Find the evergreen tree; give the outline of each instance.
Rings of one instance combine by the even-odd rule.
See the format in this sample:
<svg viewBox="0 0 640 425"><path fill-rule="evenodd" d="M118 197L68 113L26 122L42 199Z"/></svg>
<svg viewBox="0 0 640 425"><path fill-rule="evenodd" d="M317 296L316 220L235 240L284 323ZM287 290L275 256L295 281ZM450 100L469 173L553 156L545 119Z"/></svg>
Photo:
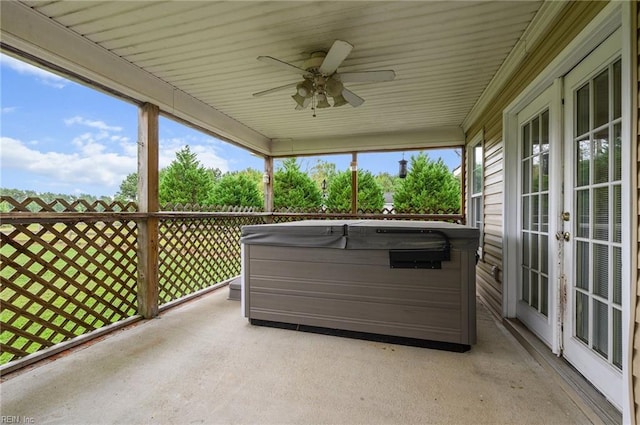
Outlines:
<svg viewBox="0 0 640 425"><path fill-rule="evenodd" d="M382 189L375 179L371 172L363 170L358 170L358 210L379 212L384 207L384 198ZM333 179L329 187L327 200L326 204L329 211L346 212L350 212L351 208L351 194L352 190L351 177L351 171L347 170L337 174Z"/></svg>
<svg viewBox="0 0 640 425"><path fill-rule="evenodd" d="M221 177L215 185L207 203L219 206L240 206L261 207L263 203L261 194L256 184L255 180L251 178L249 174L241 172L239 173L228 173Z"/></svg>
<svg viewBox="0 0 640 425"><path fill-rule="evenodd" d="M121 183L119 188L120 190L116 193L115 198L121 201L137 201L137 186L138 176L137 172L133 172L126 176L124 180Z"/></svg>
<svg viewBox="0 0 640 425"><path fill-rule="evenodd" d="M322 197L320 189L309 176L301 171L296 158L288 158L283 161L282 165L274 174L274 208L320 209L322 202Z"/></svg>
<svg viewBox="0 0 640 425"><path fill-rule="evenodd" d="M191 151L188 145L176 153L176 158L167 168L161 177L159 185L159 199L161 203L186 204L204 204L209 199L213 186L213 181L211 173L201 165L197 159L197 154Z"/></svg>
<svg viewBox="0 0 640 425"><path fill-rule="evenodd" d="M443 212L448 213L459 213L461 200L460 183L442 160L433 161L428 156L421 152L416 156L412 155L408 172L406 178L398 180L393 198L394 208L397 212L417 212L431 214Z"/></svg>

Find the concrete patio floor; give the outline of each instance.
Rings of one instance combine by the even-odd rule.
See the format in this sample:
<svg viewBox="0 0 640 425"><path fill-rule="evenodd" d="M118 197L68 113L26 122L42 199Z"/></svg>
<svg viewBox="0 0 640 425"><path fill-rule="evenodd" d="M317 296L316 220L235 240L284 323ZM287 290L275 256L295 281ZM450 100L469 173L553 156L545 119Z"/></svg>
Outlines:
<svg viewBox="0 0 640 425"><path fill-rule="evenodd" d="M550 424L591 423L594 418L569 396L494 317L478 303L478 343L468 353L457 353L253 326L241 317L239 301L227 301L228 288L223 288L165 312L157 319L143 322L47 363L11 376L1 384L1 416L18 416L22 423L97 424L177 424L181 423L304 424L329 423L335 424L484 423L546 423Z"/></svg>

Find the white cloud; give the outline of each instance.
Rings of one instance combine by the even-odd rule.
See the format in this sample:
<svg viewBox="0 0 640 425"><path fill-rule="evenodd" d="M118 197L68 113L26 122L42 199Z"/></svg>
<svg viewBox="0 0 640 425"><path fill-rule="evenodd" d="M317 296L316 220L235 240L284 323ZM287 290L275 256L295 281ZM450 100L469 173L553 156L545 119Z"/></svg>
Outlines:
<svg viewBox="0 0 640 425"><path fill-rule="evenodd" d="M2 66L6 66L21 74L34 76L41 83L59 89L63 88L68 82L68 80L50 72L14 58L6 55L0 54L0 63Z"/></svg>
<svg viewBox="0 0 640 425"><path fill-rule="evenodd" d="M182 138L160 139L159 167L162 168L169 166L172 161L176 159L176 153L188 144L191 151L197 154L197 158L201 165L207 168L219 168L223 173L229 171L229 161L223 158L218 155L216 147L211 144L194 144L199 142Z"/></svg>
<svg viewBox="0 0 640 425"><path fill-rule="evenodd" d="M63 120L67 126L78 124L98 129L104 131L112 131L119 132L123 130L122 127L116 126L112 126L108 125L104 122L99 120L91 120L78 116L76 116L71 118Z"/></svg>
<svg viewBox="0 0 640 425"><path fill-rule="evenodd" d="M3 107L2 106L1 111L2 114L14 112L17 108L18 107Z"/></svg>
<svg viewBox="0 0 640 425"><path fill-rule="evenodd" d="M125 176L136 169L136 158L105 151L103 147L95 144L86 144L80 152L74 153L42 152L31 148L21 141L7 137L1 137L0 142L3 168L12 168L21 172L35 174L62 183L78 185L100 185L108 187L112 191L116 190Z"/></svg>
<svg viewBox="0 0 640 425"><path fill-rule="evenodd" d="M68 153L56 152L44 152L37 149L34 142L26 142L8 137L0 137L0 156L3 168L7 171L12 170L25 178L70 187L92 186L102 188L101 193L115 193L123 179L130 173L135 171L137 166L137 144L132 142L127 138L119 138L112 140L108 133L100 131L96 133L86 132L72 139L72 145L76 147L76 151ZM218 168L224 172L230 171L229 161L219 156L214 145L208 144L192 144L190 146L191 151L196 153L201 165L207 168ZM186 145L184 138L162 139L159 163L161 168L168 166L176 158L176 153ZM111 152L109 147L99 141L117 141L122 149L122 153ZM88 190L76 189L84 192Z"/></svg>

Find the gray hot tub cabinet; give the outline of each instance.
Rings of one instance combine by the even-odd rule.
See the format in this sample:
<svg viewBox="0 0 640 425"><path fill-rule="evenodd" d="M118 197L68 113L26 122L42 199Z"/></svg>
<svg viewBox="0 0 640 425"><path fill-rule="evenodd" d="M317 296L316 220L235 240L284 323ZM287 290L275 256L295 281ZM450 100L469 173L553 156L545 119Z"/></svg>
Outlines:
<svg viewBox="0 0 640 425"><path fill-rule="evenodd" d="M310 220L290 223L244 226L242 230L242 307L244 316L252 320L275 322L466 345L476 343L475 293L475 266L479 229L449 223L381 220L348 220L340 221Z"/></svg>

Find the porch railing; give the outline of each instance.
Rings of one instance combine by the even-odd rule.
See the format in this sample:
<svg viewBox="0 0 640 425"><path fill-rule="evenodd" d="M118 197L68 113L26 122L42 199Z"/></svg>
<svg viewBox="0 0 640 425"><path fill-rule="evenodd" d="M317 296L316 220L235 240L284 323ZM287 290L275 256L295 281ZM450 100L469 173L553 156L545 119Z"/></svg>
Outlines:
<svg viewBox="0 0 640 425"><path fill-rule="evenodd" d="M139 213L134 203L76 202L70 204L60 199L48 204L34 198L20 201L0 196L0 201L9 206L9 212L0 214L0 283L0 368L5 372L65 349L83 341L139 319L137 301L138 225L152 215ZM454 214L404 214L364 212L353 214L319 212L258 212L236 207L212 208L194 208L190 206L168 206L173 210L151 214L159 219L159 274L158 303L161 310L185 298L221 284L240 274L240 238L242 225L310 219L372 218L462 221L464 217Z"/></svg>

